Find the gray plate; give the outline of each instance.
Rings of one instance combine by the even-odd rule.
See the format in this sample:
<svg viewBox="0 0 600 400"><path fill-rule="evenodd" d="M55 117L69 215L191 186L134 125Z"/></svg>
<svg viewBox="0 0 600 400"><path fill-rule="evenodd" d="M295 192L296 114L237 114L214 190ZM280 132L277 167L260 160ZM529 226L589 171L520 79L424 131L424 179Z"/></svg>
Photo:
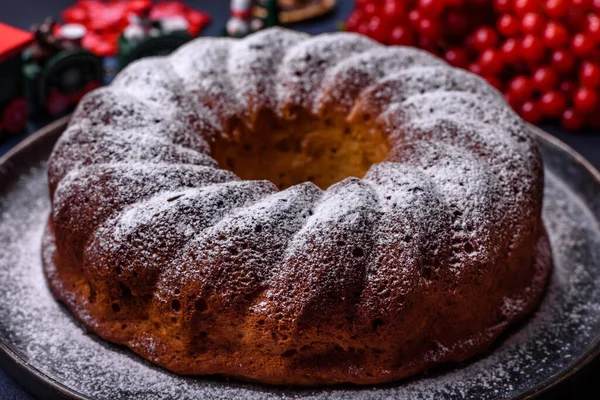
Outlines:
<svg viewBox="0 0 600 400"><path fill-rule="evenodd" d="M555 266L549 287L541 305L533 317L504 337L487 356L464 364L440 369L427 375L390 385L317 389L276 388L235 382L217 378L192 378L176 376L151 365L127 350L107 343L80 328L64 309L51 298L42 273L40 250L42 230L49 211L45 162L54 143L67 122L63 120L35 134L0 160L0 364L25 387L42 398L86 398L105 399L128 398L161 399L265 399L269 398L320 399L413 399L466 398L488 399L505 398L522 399L531 397L566 378L591 360L599 351L600 331L600 174L576 153L561 142L534 128L544 157L546 172L544 218L551 237Z"/></svg>

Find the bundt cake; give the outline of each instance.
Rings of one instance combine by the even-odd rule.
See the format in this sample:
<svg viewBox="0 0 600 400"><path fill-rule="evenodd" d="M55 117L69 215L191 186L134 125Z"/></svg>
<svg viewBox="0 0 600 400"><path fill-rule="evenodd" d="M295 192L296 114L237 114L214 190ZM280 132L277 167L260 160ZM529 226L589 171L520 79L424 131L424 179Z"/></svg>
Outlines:
<svg viewBox="0 0 600 400"><path fill-rule="evenodd" d="M449 66L428 53L412 48L382 46L364 37L344 32L313 37L274 27L244 39L202 38L187 44L170 56L144 59L124 69L110 86L93 91L82 100L49 159L49 187L53 206L43 244L44 269L53 293L85 327L107 340L124 345L151 361L180 374L218 374L271 384L316 385L342 383L369 384L397 380L444 362L460 362L486 350L505 329L534 309L542 295L552 262L549 242L542 223L543 171L540 155L526 125L508 107L499 93L477 76Z"/></svg>

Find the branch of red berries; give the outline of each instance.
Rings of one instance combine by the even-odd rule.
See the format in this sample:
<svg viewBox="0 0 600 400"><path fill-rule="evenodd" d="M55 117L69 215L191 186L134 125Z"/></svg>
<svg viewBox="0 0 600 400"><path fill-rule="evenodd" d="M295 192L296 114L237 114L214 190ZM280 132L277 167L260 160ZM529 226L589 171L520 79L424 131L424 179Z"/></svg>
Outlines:
<svg viewBox="0 0 600 400"><path fill-rule="evenodd" d="M528 122L538 123L544 120L560 120L563 127L570 130L577 130L587 126L600 130L600 0L357 0L355 9L346 22L346 30L366 35L384 44L416 46L442 57L450 64L478 74L503 93L508 103Z"/></svg>

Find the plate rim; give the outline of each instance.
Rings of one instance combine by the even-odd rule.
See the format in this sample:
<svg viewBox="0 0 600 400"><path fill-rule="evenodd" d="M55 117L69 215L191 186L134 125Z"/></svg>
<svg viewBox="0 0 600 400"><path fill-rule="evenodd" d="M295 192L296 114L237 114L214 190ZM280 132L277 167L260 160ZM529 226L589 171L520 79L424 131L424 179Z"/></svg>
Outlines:
<svg viewBox="0 0 600 400"><path fill-rule="evenodd" d="M31 365L9 346L4 341L0 340L0 368L24 390L38 398L85 400L94 400L92 398L77 392ZM545 392L579 372L593 360L600 355L600 332L590 343L585 351L578 357L574 359L568 367L556 373L537 383L525 391L513 398L513 400L523 400L530 399ZM12 159L40 141L51 135L64 132L72 116L68 115L41 128L17 144L0 157L0 171L10 166ZM534 125L527 124L531 132L569 155L575 162L588 171L596 184L600 187L600 173L596 167L571 147L559 139Z"/></svg>

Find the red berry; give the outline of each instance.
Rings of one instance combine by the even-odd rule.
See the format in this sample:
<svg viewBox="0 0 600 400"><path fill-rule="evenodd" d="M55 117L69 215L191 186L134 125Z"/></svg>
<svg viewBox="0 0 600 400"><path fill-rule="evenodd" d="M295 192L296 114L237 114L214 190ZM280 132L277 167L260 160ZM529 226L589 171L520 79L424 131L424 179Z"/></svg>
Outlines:
<svg viewBox="0 0 600 400"><path fill-rule="evenodd" d="M368 3L362 8L365 14L366 15L370 17L370 16L374 16L377 14L378 8L377 10L377 6L375 3L371 2L372 3Z"/></svg>
<svg viewBox="0 0 600 400"><path fill-rule="evenodd" d="M523 16L521 24L522 26L522 31L526 34L530 33L533 34L539 34L544 29L545 23L544 19L541 15L534 12L528 12Z"/></svg>
<svg viewBox="0 0 600 400"><path fill-rule="evenodd" d="M532 78L533 84L535 88L540 91L548 91L554 88L558 81L558 77L556 73L551 68L545 67L538 67L534 72Z"/></svg>
<svg viewBox="0 0 600 400"><path fill-rule="evenodd" d="M586 30L589 35L596 43L600 43L600 17L596 15L592 15L590 14L587 19Z"/></svg>
<svg viewBox="0 0 600 400"><path fill-rule="evenodd" d="M586 14L580 10L572 7L571 6L564 21L564 22L568 29L572 32L580 32L581 28L585 26L586 22Z"/></svg>
<svg viewBox="0 0 600 400"><path fill-rule="evenodd" d="M494 0L494 8L496 12L500 13L504 13L511 12L512 10L512 0Z"/></svg>
<svg viewBox="0 0 600 400"><path fill-rule="evenodd" d="M447 14L444 25L447 34L456 37L461 37L468 33L469 27L469 22L464 12L452 11Z"/></svg>
<svg viewBox="0 0 600 400"><path fill-rule="evenodd" d="M549 17L558 19L563 18L567 15L567 11L569 11L569 0L546 0L546 13Z"/></svg>
<svg viewBox="0 0 600 400"><path fill-rule="evenodd" d="M584 115L574 108L570 108L565 110L562 116L561 123L562 127L568 130L578 130L582 128L584 123Z"/></svg>
<svg viewBox="0 0 600 400"><path fill-rule="evenodd" d="M481 75L482 71L482 69L480 65L476 62L472 62L474 63L469 64L468 69L470 72L479 75Z"/></svg>
<svg viewBox="0 0 600 400"><path fill-rule="evenodd" d="M579 110L585 112L590 112L595 110L598 104L598 95L591 89L584 87L577 89L574 95L573 100L575 107Z"/></svg>
<svg viewBox="0 0 600 400"><path fill-rule="evenodd" d="M467 51L461 48L452 48L448 49L444 55L444 59L450 64L456 67L464 68L468 68L468 63L469 61Z"/></svg>
<svg viewBox="0 0 600 400"><path fill-rule="evenodd" d="M521 75L514 78L510 81L508 85L508 89L507 93L513 97L516 102L520 104L526 100L531 96L533 91L533 87L530 81L527 77Z"/></svg>
<svg viewBox="0 0 600 400"><path fill-rule="evenodd" d="M521 102L517 100L511 92L505 92L504 95L505 100L514 110L518 110L521 104Z"/></svg>
<svg viewBox="0 0 600 400"><path fill-rule="evenodd" d="M417 46L422 49L431 53L437 55L437 52L438 48L436 40L422 36L422 37L418 38L418 41Z"/></svg>
<svg viewBox="0 0 600 400"><path fill-rule="evenodd" d="M550 91L545 93L544 93L540 99L539 106L542 113L547 117L553 118L561 116L566 106L566 100L563 94L559 92L555 91Z"/></svg>
<svg viewBox="0 0 600 400"><path fill-rule="evenodd" d="M494 76L488 76L483 76L483 78L492 86L498 90L501 91L503 90L503 85L502 81L498 78Z"/></svg>
<svg viewBox="0 0 600 400"><path fill-rule="evenodd" d="M410 46L414 44L414 36L412 30L407 26L400 25L393 28L390 34L389 44L394 45L399 45Z"/></svg>
<svg viewBox="0 0 600 400"><path fill-rule="evenodd" d="M571 0L572 5L573 7L583 11L591 11L593 7L593 2L590 0Z"/></svg>
<svg viewBox="0 0 600 400"><path fill-rule="evenodd" d="M396 24L403 21L407 18L406 10L400 2L396 1L387 1L384 6L382 13L382 18L388 23L392 24Z"/></svg>
<svg viewBox="0 0 600 400"><path fill-rule="evenodd" d="M577 56L582 57L590 56L595 49L595 43L589 35L578 33L573 38L571 42L571 49Z"/></svg>
<svg viewBox="0 0 600 400"><path fill-rule="evenodd" d="M419 11L415 9L413 9L413 10L409 12L408 17L409 20L414 29L415 28L418 26L421 19L421 15Z"/></svg>
<svg viewBox="0 0 600 400"><path fill-rule="evenodd" d="M600 0L593 0L593 10L597 12L600 12Z"/></svg>
<svg viewBox="0 0 600 400"><path fill-rule="evenodd" d="M552 66L557 72L562 73L566 73L570 71L573 67L575 63L575 59L570 53L569 51L563 50L556 50L552 53L551 60Z"/></svg>
<svg viewBox="0 0 600 400"><path fill-rule="evenodd" d="M374 17L370 18L369 25L369 30L367 35L377 41L383 42L387 39L388 35L388 29L385 23L383 23L380 17Z"/></svg>
<svg viewBox="0 0 600 400"><path fill-rule="evenodd" d="M547 15L552 18L559 19L564 18L567 14L570 5L568 0L547 0L545 6L545 10Z"/></svg>
<svg viewBox="0 0 600 400"><path fill-rule="evenodd" d="M538 12L541 7L541 0L514 0L514 10L517 14L521 15L525 15L526 13L533 12Z"/></svg>
<svg viewBox="0 0 600 400"><path fill-rule="evenodd" d="M521 46L522 57L527 61L532 64L539 62L544 57L545 53L545 48L541 40L532 34L528 34L522 39Z"/></svg>
<svg viewBox="0 0 600 400"><path fill-rule="evenodd" d="M577 88L577 84L573 81L565 80L567 81L562 81L559 85L559 90L564 94L567 99L571 99L573 96Z"/></svg>
<svg viewBox="0 0 600 400"><path fill-rule="evenodd" d="M512 38L509 38L504 42L500 48L500 50L505 61L510 64L513 64L519 60L520 55L520 51L519 44L517 40Z"/></svg>
<svg viewBox="0 0 600 400"><path fill-rule="evenodd" d="M569 40L569 35L567 29L561 24L556 22L550 21L546 26L543 33L544 43L549 47L554 49L561 48L567 44Z"/></svg>
<svg viewBox="0 0 600 400"><path fill-rule="evenodd" d="M492 28L485 26L476 30L473 35L473 45L477 50L482 51L486 49L495 47L497 43L498 39L496 32Z"/></svg>
<svg viewBox="0 0 600 400"><path fill-rule="evenodd" d="M542 115L535 103L532 101L526 101L520 106L519 113L524 120L530 123L534 124L539 123L542 118Z"/></svg>
<svg viewBox="0 0 600 400"><path fill-rule="evenodd" d="M594 88L600 86L600 65L591 62L584 61L581 66L579 75L580 83L587 87Z"/></svg>
<svg viewBox="0 0 600 400"><path fill-rule="evenodd" d="M487 75L495 75L501 72L504 65L504 61L500 52L490 48L481 53L479 57L478 62L480 66L483 73Z"/></svg>
<svg viewBox="0 0 600 400"><path fill-rule="evenodd" d="M364 13L360 9L356 9L349 17L346 23L346 26L349 32L350 31L355 32L360 24L364 19L365 18Z"/></svg>
<svg viewBox="0 0 600 400"><path fill-rule="evenodd" d="M441 28L438 22L432 19L428 18L422 18L419 22L417 30L423 37L431 39L437 39L440 35Z"/></svg>
<svg viewBox="0 0 600 400"><path fill-rule="evenodd" d="M363 35L369 35L370 31L370 27L368 22L361 22L358 27L357 26L356 32Z"/></svg>
<svg viewBox="0 0 600 400"><path fill-rule="evenodd" d="M418 0L418 7L423 14L428 16L435 17L439 15L443 12L444 8L444 1L436 0Z"/></svg>
<svg viewBox="0 0 600 400"><path fill-rule="evenodd" d="M505 36L510 37L517 35L519 33L521 25L518 19L514 16L510 14L503 14L499 19L497 24L497 28L500 33Z"/></svg>

